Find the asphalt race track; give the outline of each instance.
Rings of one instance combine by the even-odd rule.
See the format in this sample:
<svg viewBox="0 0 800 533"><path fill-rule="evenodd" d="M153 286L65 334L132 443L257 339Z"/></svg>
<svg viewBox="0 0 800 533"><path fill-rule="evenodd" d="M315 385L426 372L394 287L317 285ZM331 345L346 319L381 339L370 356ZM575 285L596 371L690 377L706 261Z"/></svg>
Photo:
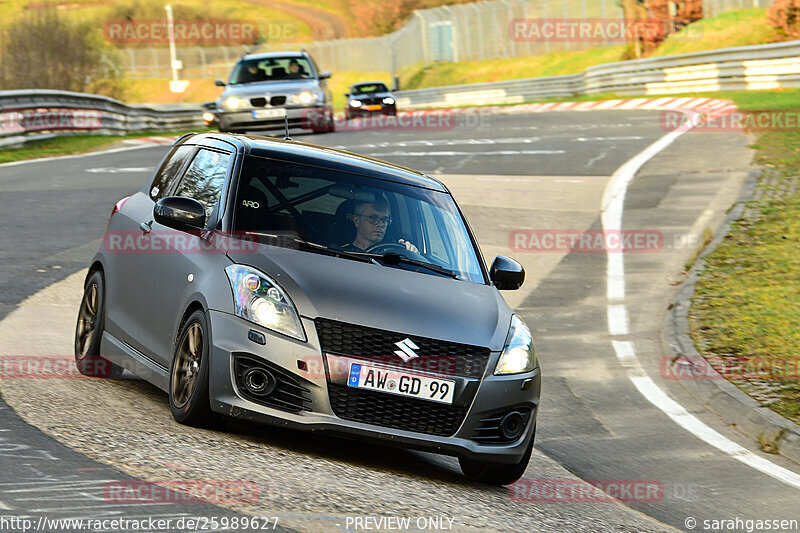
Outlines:
<svg viewBox="0 0 800 533"><path fill-rule="evenodd" d="M528 278L522 290L503 294L534 331L544 382L535 453L521 486L574 486L579 480L602 480L613 486L658 487L643 496L621 494L621 501L542 501L525 492L467 483L451 458L251 425L227 425L211 430L189 429L172 421L166 395L132 376L116 381L81 379L0 379L0 517L204 517L278 516L278 526L301 531L367 530L353 518L411 517L411 530L500 531L703 531L703 520L800 519L800 467L781 457L762 453L756 444L709 413L675 381L664 376L662 331L670 298L705 228L716 229L752 169L747 137L736 133L687 133L651 155L620 197L622 228L660 235L658 247L625 254L536 248L528 237L610 227L614 191L624 176L623 166L665 136L656 111L596 111L480 116L480 120L443 130L351 131L325 135L295 134L294 139L347 149L435 174L448 185L468 218L488 263L498 253L513 256L524 264ZM72 356L72 338L84 271L101 238L115 201L141 188L168 147L143 145L115 152L0 167L0 355ZM257 496L246 503L130 504L109 501L108 483L135 480L239 480L257 487ZM714 437L698 438L696 427L713 429Z"/></svg>

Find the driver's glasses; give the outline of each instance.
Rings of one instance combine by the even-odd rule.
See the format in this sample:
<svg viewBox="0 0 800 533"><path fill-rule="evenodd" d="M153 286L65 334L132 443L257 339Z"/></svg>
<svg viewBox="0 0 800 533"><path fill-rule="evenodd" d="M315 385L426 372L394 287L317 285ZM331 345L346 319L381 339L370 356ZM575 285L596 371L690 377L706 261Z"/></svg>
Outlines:
<svg viewBox="0 0 800 533"><path fill-rule="evenodd" d="M380 217L374 214L372 215L355 215L359 217L365 218L373 225L384 224L388 226L392 223L392 218L389 216Z"/></svg>

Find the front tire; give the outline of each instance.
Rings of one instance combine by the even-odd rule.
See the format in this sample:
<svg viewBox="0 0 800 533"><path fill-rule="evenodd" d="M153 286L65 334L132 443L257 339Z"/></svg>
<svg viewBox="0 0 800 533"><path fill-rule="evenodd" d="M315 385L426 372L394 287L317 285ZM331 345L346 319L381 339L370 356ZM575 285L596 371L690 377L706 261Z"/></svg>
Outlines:
<svg viewBox="0 0 800 533"><path fill-rule="evenodd" d="M104 311L105 297L103 273L99 270L92 273L87 279L84 286L84 293L79 310L74 343L74 352L77 370L83 375L91 377L110 378L115 379L120 377L124 371L123 367L117 365L100 356L100 348L104 325Z"/></svg>
<svg viewBox="0 0 800 533"><path fill-rule="evenodd" d="M185 322L178 337L173 356L172 370L170 375L169 400L171 411L175 420L183 424L196 427L204 426L212 420L212 413L210 408L208 380L209 374L210 332L205 314L201 309L192 313Z"/></svg>
<svg viewBox="0 0 800 533"><path fill-rule="evenodd" d="M502 486L511 484L517 481L524 475L530 460L532 453L534 440L532 437L531 442L522 458L518 463L512 464L503 464L483 462L459 457L459 463L464 475L471 480L489 484Z"/></svg>

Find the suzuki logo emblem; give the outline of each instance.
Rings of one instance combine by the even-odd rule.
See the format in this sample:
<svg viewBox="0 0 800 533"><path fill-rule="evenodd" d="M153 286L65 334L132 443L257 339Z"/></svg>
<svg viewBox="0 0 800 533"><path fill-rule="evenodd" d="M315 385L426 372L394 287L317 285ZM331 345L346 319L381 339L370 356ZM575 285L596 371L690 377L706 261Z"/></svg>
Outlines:
<svg viewBox="0 0 800 533"><path fill-rule="evenodd" d="M394 354L400 357L404 362L408 362L412 359L419 357L414 351L420 349L413 341L407 338L394 344L401 349L395 351Z"/></svg>

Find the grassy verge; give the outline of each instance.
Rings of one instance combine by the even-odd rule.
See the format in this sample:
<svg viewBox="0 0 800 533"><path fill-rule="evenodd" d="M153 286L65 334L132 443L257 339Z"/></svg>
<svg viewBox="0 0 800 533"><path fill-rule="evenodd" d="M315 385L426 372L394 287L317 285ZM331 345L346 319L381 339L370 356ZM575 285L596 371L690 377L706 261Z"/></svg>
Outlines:
<svg viewBox="0 0 800 533"><path fill-rule="evenodd" d="M707 257L707 263L698 283L691 314L691 331L699 350L712 360L734 363L763 371L734 381L740 388L754 395L780 414L800 424L800 381L797 370L800 364L800 220L800 131L763 133L756 143L757 161L764 169L754 199L718 248ZM786 91L779 93L730 94L742 109L800 109L800 91Z"/></svg>
<svg viewBox="0 0 800 533"><path fill-rule="evenodd" d="M127 139L151 136L163 136L178 135L186 132L158 132L145 131L123 136L97 135L73 135L29 142L20 147L0 149L0 163L5 163L25 160L77 154L100 150L120 141Z"/></svg>
<svg viewBox="0 0 800 533"><path fill-rule="evenodd" d="M456 63L439 62L412 65L399 72L402 89L413 89L460 84L502 81L506 80L580 73L592 66L626 59L628 55L628 45L620 45L574 52L562 52L523 57L481 61L467 61ZM765 9L743 9L729 12L696 22L670 37L654 52L652 56L674 55L723 48L767 43L781 40L778 32L768 24Z"/></svg>

